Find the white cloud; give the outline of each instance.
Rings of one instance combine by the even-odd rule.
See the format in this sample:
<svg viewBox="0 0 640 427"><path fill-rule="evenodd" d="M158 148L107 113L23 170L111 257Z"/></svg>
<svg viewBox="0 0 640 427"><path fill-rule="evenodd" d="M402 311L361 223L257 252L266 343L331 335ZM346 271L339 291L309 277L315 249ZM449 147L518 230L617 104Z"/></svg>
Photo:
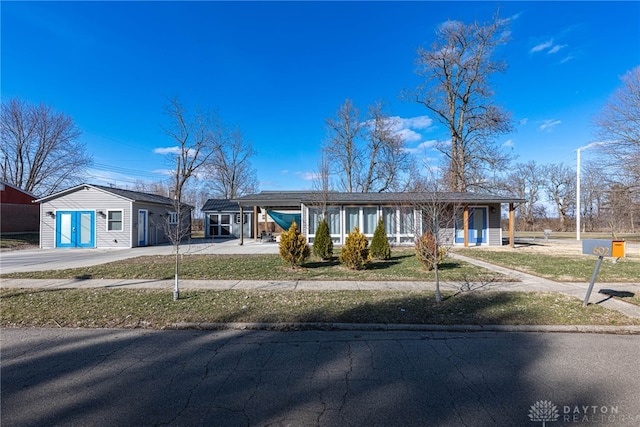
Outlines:
<svg viewBox="0 0 640 427"><path fill-rule="evenodd" d="M561 120L551 119L546 120L542 121L542 124L537 128L541 131L551 131L558 125L562 123Z"/></svg>
<svg viewBox="0 0 640 427"><path fill-rule="evenodd" d="M533 47L530 51L531 52L538 52L543 51L552 47L553 45L553 39L551 39L547 41L539 44Z"/></svg>
<svg viewBox="0 0 640 427"><path fill-rule="evenodd" d="M437 143L438 145L438 141L434 140L430 140L428 141L424 141L417 145L416 147L412 148L405 148L404 151L413 154L418 154L428 150L428 149L433 148Z"/></svg>
<svg viewBox="0 0 640 427"><path fill-rule="evenodd" d="M287 175L289 172L289 170L288 170L284 169L286 170L281 170L280 173L282 175Z"/></svg>
<svg viewBox="0 0 640 427"><path fill-rule="evenodd" d="M151 171L156 174L166 175L168 176L175 175L175 170L163 169L158 169Z"/></svg>
<svg viewBox="0 0 640 427"><path fill-rule="evenodd" d="M156 148L152 151L155 153L164 155L169 154L180 154L180 148L179 146L175 146L173 147L162 147Z"/></svg>
<svg viewBox="0 0 640 427"><path fill-rule="evenodd" d="M410 118L398 118L404 126L409 128L420 129L426 129L432 125L433 120L427 116L417 116Z"/></svg>
<svg viewBox="0 0 640 427"><path fill-rule="evenodd" d="M536 45L530 49L530 53L542 52L546 52L546 54L553 54L557 53L568 46L567 44L556 44L552 38Z"/></svg>
<svg viewBox="0 0 640 427"><path fill-rule="evenodd" d="M320 176L321 175L317 172L304 172L298 171L294 173L294 174L302 179L302 180L307 181L312 181L317 180Z"/></svg>
<svg viewBox="0 0 640 427"><path fill-rule="evenodd" d="M567 46L566 44L564 45L555 45L550 49L547 52L547 54L552 54L556 53L562 49L563 48Z"/></svg>
<svg viewBox="0 0 640 427"><path fill-rule="evenodd" d="M422 135L410 129L402 129L397 131L396 130L396 134L401 137L401 139L405 142L414 142L419 141L422 139Z"/></svg>
<svg viewBox="0 0 640 427"><path fill-rule="evenodd" d="M528 118L524 118L520 120L519 123L521 125L525 125L527 124L529 119Z"/></svg>
<svg viewBox="0 0 640 427"><path fill-rule="evenodd" d="M505 142L504 142L502 146L505 147L513 147L515 146L514 141L510 139Z"/></svg>

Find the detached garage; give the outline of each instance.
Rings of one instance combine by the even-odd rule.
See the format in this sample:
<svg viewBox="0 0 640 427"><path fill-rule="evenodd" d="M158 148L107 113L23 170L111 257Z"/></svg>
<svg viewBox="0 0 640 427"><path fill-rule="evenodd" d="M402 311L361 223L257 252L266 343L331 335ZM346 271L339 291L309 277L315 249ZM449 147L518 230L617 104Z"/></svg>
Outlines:
<svg viewBox="0 0 640 427"><path fill-rule="evenodd" d="M134 191L89 184L82 184L37 200L40 204L40 248L128 248L166 243L170 242L167 233L178 224L178 216L172 199L162 196ZM192 206L182 204L182 226L190 228Z"/></svg>

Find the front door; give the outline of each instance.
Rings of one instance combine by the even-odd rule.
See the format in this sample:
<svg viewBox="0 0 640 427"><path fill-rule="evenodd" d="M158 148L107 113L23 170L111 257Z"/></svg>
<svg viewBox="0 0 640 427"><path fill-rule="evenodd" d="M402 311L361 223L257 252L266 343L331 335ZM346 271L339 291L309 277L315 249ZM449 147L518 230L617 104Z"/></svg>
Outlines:
<svg viewBox="0 0 640 427"><path fill-rule="evenodd" d="M56 247L67 248L90 248L95 247L95 212L91 211L58 211L56 214Z"/></svg>
<svg viewBox="0 0 640 427"><path fill-rule="evenodd" d="M468 207L468 221L467 225L468 239L468 244L479 245L487 242L487 207ZM461 208L456 216L456 243L464 243L464 222L463 224L464 213Z"/></svg>
<svg viewBox="0 0 640 427"><path fill-rule="evenodd" d="M148 210L138 210L138 246L147 246L148 222L147 224L148 218Z"/></svg>

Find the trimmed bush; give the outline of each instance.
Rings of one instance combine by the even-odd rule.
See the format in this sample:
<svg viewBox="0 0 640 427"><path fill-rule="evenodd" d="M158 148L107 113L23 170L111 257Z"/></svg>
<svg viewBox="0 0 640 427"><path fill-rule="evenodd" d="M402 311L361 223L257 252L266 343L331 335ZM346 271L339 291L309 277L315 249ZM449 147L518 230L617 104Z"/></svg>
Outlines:
<svg viewBox="0 0 640 427"><path fill-rule="evenodd" d="M279 254L282 259L293 268L294 267L299 266L309 258L310 254L310 250L305 237L301 234L295 221L292 224L287 232L281 234L280 239Z"/></svg>
<svg viewBox="0 0 640 427"><path fill-rule="evenodd" d="M379 218L377 226L374 233L370 248L370 254L372 258L382 260L389 260L391 257L391 251L388 240L383 220Z"/></svg>
<svg viewBox="0 0 640 427"><path fill-rule="evenodd" d="M359 227L355 227L354 231L348 234L346 238L345 243L341 250L339 258L340 262L344 264L349 268L355 270L362 269L366 263L370 260L368 245L368 241L365 235L359 231Z"/></svg>
<svg viewBox="0 0 640 427"><path fill-rule="evenodd" d="M319 224L315 234L313 245L313 254L323 260L327 260L333 258L333 243L331 238L328 224L326 220L322 219Z"/></svg>
<svg viewBox="0 0 640 427"><path fill-rule="evenodd" d="M436 253L437 242L434 235L430 231L426 231L420 238L416 240L416 245L415 249L417 257L424 266L430 271L434 269L436 264L439 265L446 256L446 251L444 247L438 245L437 256Z"/></svg>

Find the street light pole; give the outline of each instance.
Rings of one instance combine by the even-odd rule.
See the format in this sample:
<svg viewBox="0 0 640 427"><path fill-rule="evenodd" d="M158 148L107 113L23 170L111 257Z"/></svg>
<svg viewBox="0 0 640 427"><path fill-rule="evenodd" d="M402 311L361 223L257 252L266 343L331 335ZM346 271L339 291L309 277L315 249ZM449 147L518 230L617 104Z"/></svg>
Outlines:
<svg viewBox="0 0 640 427"><path fill-rule="evenodd" d="M580 233L581 223L580 225L581 220L580 191L580 168L581 170L580 161L580 148L577 149L577 165L576 174L577 172L576 181L576 238L579 242L581 238Z"/></svg>

